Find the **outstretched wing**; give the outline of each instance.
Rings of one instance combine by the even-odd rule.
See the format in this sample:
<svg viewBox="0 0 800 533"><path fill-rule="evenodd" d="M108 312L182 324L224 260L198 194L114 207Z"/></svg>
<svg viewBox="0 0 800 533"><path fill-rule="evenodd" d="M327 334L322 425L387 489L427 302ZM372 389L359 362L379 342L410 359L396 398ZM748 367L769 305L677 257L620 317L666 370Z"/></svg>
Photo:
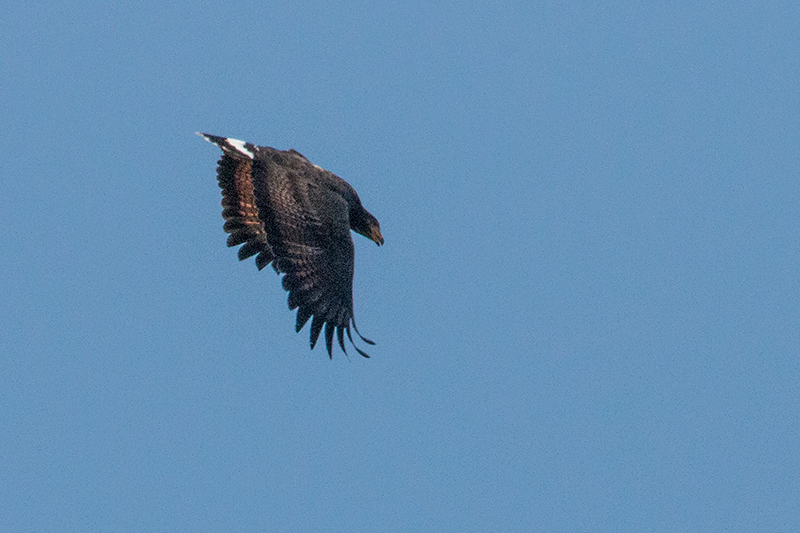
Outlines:
<svg viewBox="0 0 800 533"><path fill-rule="evenodd" d="M256 264L260 271L273 260L263 223L259 217L254 192L252 176L253 161L245 147L232 146L228 139L202 134L208 140L223 149L223 155L218 163L217 176L222 196L222 216L225 221L223 229L230 234L226 244L231 247L243 244L238 253L239 260L243 260L257 254Z"/></svg>
<svg viewBox="0 0 800 533"><path fill-rule="evenodd" d="M348 203L343 197L325 184L326 171L306 162L299 164L294 154L260 147L253 162L252 171L255 201L270 246L275 257L273 265L278 272L284 273L283 286L289 293L288 302L290 309L298 308L296 328L299 332L311 318L310 342L312 350L324 326L327 351L332 358L332 342L335 331L340 346L345 353L344 332L352 340L350 324L353 319L352 287L354 267L354 247L350 232ZM356 347L361 355L368 357L365 353Z"/></svg>

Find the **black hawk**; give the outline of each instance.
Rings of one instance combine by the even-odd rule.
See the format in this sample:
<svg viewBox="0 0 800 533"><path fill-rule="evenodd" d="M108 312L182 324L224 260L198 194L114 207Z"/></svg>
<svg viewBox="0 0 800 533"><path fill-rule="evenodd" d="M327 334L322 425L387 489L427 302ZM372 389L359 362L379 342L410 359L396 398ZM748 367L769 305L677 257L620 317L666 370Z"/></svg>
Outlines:
<svg viewBox="0 0 800 533"><path fill-rule="evenodd" d="M331 359L333 337L336 332L339 345L345 354L344 332L361 356L369 357L353 343L350 324L365 343L375 344L359 334L354 320L352 289L354 269L354 246L350 233L351 229L380 245L384 243L378 220L363 207L356 191L343 179L321 168L293 149L285 151L259 146L233 139L197 133L223 150L223 154L218 163L217 176L222 196L224 231L230 234L227 241L228 246L242 245L237 254L241 261L254 255L259 270L271 263L277 273L283 273L282 286L288 293L289 309L297 309L296 332L300 331L311 318L310 344L313 349L324 326L327 351Z"/></svg>

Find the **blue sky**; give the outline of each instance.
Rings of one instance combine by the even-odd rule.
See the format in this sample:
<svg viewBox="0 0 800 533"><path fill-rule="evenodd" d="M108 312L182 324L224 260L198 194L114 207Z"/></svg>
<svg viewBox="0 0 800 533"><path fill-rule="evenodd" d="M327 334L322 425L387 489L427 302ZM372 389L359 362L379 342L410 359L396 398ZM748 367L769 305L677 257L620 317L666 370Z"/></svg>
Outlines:
<svg viewBox="0 0 800 533"><path fill-rule="evenodd" d="M12 2L0 24L0 111L4 169L0 269L0 530L21 531L794 531L800 530L800 247L798 236L800 197L800 8L792 2L320 2L198 3ZM385 247L356 236L355 312L361 332L377 342L368 360L308 349L307 329L297 335L278 277L226 249L215 170L220 150L192 134L197 130L300 152L349 181L382 225Z"/></svg>

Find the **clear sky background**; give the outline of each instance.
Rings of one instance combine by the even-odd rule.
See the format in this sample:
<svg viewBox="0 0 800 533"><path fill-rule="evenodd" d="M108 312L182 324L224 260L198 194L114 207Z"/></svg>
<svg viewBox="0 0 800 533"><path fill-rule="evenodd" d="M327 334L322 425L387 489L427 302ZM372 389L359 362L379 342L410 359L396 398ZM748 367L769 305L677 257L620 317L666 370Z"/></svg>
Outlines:
<svg viewBox="0 0 800 533"><path fill-rule="evenodd" d="M0 136L2 151L0 263L0 531L799 531L800 523L800 6L797 2L266 1L262 2L11 2L0 20ZM386 245L380 248L356 234L355 312L361 332L377 342L369 359L309 349L307 329L297 335L279 278L226 248L215 169L221 151L194 135L195 130L297 151L348 180L381 223Z"/></svg>

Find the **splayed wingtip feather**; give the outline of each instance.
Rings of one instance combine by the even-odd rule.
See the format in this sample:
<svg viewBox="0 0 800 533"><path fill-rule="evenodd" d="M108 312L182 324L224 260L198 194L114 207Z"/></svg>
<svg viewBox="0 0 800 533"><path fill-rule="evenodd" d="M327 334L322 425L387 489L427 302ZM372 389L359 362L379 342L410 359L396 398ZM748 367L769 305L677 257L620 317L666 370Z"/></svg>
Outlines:
<svg viewBox="0 0 800 533"><path fill-rule="evenodd" d="M325 322L325 335L326 347L329 354L329 358L333 359L332 358L332 344L335 327L329 322Z"/></svg>
<svg viewBox="0 0 800 533"><path fill-rule="evenodd" d="M296 328L296 332L299 332L305 325L308 321L312 315L312 312L306 307L299 307L297 315Z"/></svg>
<svg viewBox="0 0 800 533"><path fill-rule="evenodd" d="M342 350L345 355L347 355L347 354L344 341L344 327L340 326L335 329L337 329L337 333L338 343Z"/></svg>
<svg viewBox="0 0 800 533"><path fill-rule="evenodd" d="M368 344L373 345L376 343L366 338L362 335L360 333L357 328L355 321L353 316L352 320L353 328L361 339Z"/></svg>
<svg viewBox="0 0 800 533"><path fill-rule="evenodd" d="M319 315L315 315L313 318L311 327L310 336L310 344L312 351L318 339L324 323L324 319L321 319Z"/></svg>

